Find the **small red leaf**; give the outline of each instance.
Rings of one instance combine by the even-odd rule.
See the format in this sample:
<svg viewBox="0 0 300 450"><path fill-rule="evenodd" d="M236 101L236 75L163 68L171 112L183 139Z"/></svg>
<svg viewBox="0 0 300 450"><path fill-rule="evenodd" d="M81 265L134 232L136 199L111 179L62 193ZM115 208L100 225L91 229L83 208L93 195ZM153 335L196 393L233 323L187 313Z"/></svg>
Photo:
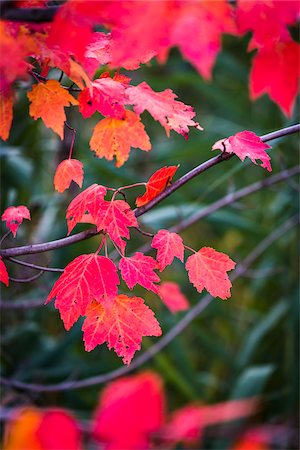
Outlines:
<svg viewBox="0 0 300 450"><path fill-rule="evenodd" d="M202 247L199 251L188 258L186 262L186 268L188 272L190 282L194 285L200 294L204 288L214 297L219 297L224 300L230 297L231 293L230 294L231 283L226 272L235 268L235 262L230 259L226 254L218 252L212 248L206 247Z"/></svg>
<svg viewBox="0 0 300 450"><path fill-rule="evenodd" d="M1 255L0 257L0 281L6 285L7 287L9 284L9 279L7 270L5 265L3 261Z"/></svg>
<svg viewBox="0 0 300 450"><path fill-rule="evenodd" d="M145 256L142 252L137 252L131 257L124 257L120 260L119 267L123 279L126 283L130 290L138 283L146 289L158 293L158 287L154 284L160 281L159 277L154 271L157 267L157 263L151 256Z"/></svg>
<svg viewBox="0 0 300 450"><path fill-rule="evenodd" d="M153 238L151 246L157 250L157 256L156 258L159 263L160 271L164 270L166 266L172 264L175 256L183 262L184 254L184 247L182 239L178 234L169 232L168 230L160 230Z"/></svg>
<svg viewBox="0 0 300 450"><path fill-rule="evenodd" d="M172 282L165 282L161 283L158 294L163 302L169 309L173 313L186 310L189 308L189 303L187 299L184 294L180 290L179 284Z"/></svg>
<svg viewBox="0 0 300 450"><path fill-rule="evenodd" d="M129 298L125 295L119 295L114 300L113 304L109 309L105 309L102 305L94 301L88 307L86 311L86 319L82 328L84 335L85 349L89 351L106 342L109 349L114 349L118 356L123 357L124 364L130 364L135 352L140 349L143 336L161 336L161 330L152 310L145 305L143 299L136 297Z"/></svg>
<svg viewBox="0 0 300 450"><path fill-rule="evenodd" d="M154 173L147 182L145 195L144 193L143 196L139 196L136 200L136 205L139 207L144 205L148 203L153 199L159 195L159 193L163 191L170 183L173 177L179 166L165 166Z"/></svg>
<svg viewBox="0 0 300 450"><path fill-rule="evenodd" d="M262 162L261 166L269 171L273 171L272 170L270 162L271 158L266 152L265 150L271 148L268 144L264 143L256 134L250 131L244 131L236 134L228 138L217 141L213 146L212 149L213 150L219 149L228 153L233 153L237 155L243 162L247 156L248 156L254 164L257 164L256 160L261 160Z"/></svg>
<svg viewBox="0 0 300 450"><path fill-rule="evenodd" d="M88 188L75 197L69 205L67 209L66 216L68 227L68 235L73 229L77 223L79 223L86 213L88 213L93 216L93 215L100 207L100 206L104 201L104 197L106 194L106 187L97 184L93 184Z"/></svg>
<svg viewBox="0 0 300 450"><path fill-rule="evenodd" d="M36 432L36 434L41 444L41 449L45 449L54 450L59 448L64 449L81 450L82 448L80 427L73 416L67 411L56 409L51 409L44 412L39 426Z"/></svg>
<svg viewBox="0 0 300 450"><path fill-rule="evenodd" d="M30 216L30 212L26 206L21 205L17 207L11 206L6 209L2 215L1 219L2 221L6 221L6 226L10 229L14 236L15 237L18 229L20 225L23 221L23 219L26 219L31 220Z"/></svg>
<svg viewBox="0 0 300 450"><path fill-rule="evenodd" d="M55 307L59 310L66 329L69 330L82 314L84 316L87 307L91 301L96 300L99 302L108 302L117 295L119 280L117 273L117 269L113 262L108 258L94 254L84 254L74 259L71 263L67 265L63 273L54 285L47 299L46 304L56 296Z"/></svg>
<svg viewBox="0 0 300 450"><path fill-rule="evenodd" d="M58 166L55 173L54 180L54 185L56 190L61 193L67 189L70 185L72 180L78 184L81 189L83 181L83 164L79 161L75 159L64 159Z"/></svg>

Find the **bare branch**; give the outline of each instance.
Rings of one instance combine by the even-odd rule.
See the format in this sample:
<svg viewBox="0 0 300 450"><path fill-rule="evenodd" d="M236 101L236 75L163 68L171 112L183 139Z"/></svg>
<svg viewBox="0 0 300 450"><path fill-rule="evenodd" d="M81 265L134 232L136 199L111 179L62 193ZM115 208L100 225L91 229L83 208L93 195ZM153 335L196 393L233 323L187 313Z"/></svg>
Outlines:
<svg viewBox="0 0 300 450"><path fill-rule="evenodd" d="M8 260L20 265L28 267L34 269L43 271L54 272L64 272L64 269L56 268L51 268L34 264L23 261L21 261L12 257L9 257Z"/></svg>
<svg viewBox="0 0 300 450"><path fill-rule="evenodd" d="M192 179L212 167L235 156L236 155L224 153L208 160L196 167L176 181L146 205L134 210L136 217L138 217L150 210L164 199L171 195L175 191ZM64 238L49 242L32 245L1 250L0 255L4 257L17 256L28 254L32 254L44 252L64 247L89 238L98 234L97 230L94 228L89 230ZM264 142L297 132L300 130L300 123L268 134L260 137Z"/></svg>
<svg viewBox="0 0 300 450"><path fill-rule="evenodd" d="M40 23L53 21L55 15L59 8L59 6L52 6L45 8L27 8L25 9L21 8L17 8L1 5L1 19L4 20L23 22ZM9 6L9 3L13 4L13 2L7 2Z"/></svg>
<svg viewBox="0 0 300 450"><path fill-rule="evenodd" d="M23 279L11 277L9 277L9 279L11 282L22 283L26 283L34 281L40 277L44 272L44 270L39 270L41 271L33 276Z"/></svg>
<svg viewBox="0 0 300 450"><path fill-rule="evenodd" d="M0 382L4 385L15 388L29 390L36 392L47 392L71 390L89 387L105 383L113 380L121 376L129 373L141 366L151 359L171 342L197 317L206 309L213 299L208 293L203 299L187 312L183 318L166 334L141 355L136 358L129 366L123 366L117 369L107 373L77 381L68 381L50 385L37 384L33 383L27 383L12 379L8 379L4 377L0 377ZM260 255L264 253L269 246L278 239L299 223L299 216L294 216L286 221L284 224L277 228L262 241L258 245L237 268L230 278L232 281L242 276Z"/></svg>

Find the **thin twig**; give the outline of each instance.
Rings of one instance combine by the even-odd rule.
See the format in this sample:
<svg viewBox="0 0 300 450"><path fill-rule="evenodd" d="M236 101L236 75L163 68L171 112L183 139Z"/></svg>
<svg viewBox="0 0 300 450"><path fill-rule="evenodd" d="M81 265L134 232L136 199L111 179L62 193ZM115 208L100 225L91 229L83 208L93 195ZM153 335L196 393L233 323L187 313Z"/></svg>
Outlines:
<svg viewBox="0 0 300 450"><path fill-rule="evenodd" d="M8 249L0 250L0 255L5 257L39 253L64 247L89 238L98 234L96 228L95 228L64 238L44 243L20 247L16 247ZM183 176L174 183L168 187L154 199L146 205L134 210L136 217L138 217L147 212L182 186L193 178L199 175L208 169L223 161L228 160L235 155L224 153L201 164ZM280 137L294 133L300 130L300 123L268 134L261 137L263 141L271 140Z"/></svg>
<svg viewBox="0 0 300 450"><path fill-rule="evenodd" d="M129 373L141 366L152 358L162 350L171 342L197 317L206 309L213 299L212 295L206 294L203 299L187 312L183 318L168 332L159 340L141 355L136 358L129 366L123 366L110 372L81 380L77 381L67 381L55 384L49 385L22 382L17 380L0 377L0 382L4 385L15 388L29 390L36 392L47 392L71 390L89 387L105 383L113 380L121 376ZM294 216L286 221L283 225L280 226L271 233L262 241L258 245L236 269L230 279L233 281L242 276L260 255L264 253L266 249L274 242L299 223L299 216Z"/></svg>
<svg viewBox="0 0 300 450"><path fill-rule="evenodd" d="M43 272L64 272L64 269L58 268L52 268L44 266L37 265L32 263L24 262L26 261L21 261L12 257L9 257L8 260L20 265L28 267L33 269L45 271Z"/></svg>
<svg viewBox="0 0 300 450"><path fill-rule="evenodd" d="M35 280L41 276L44 272L44 270L41 270L41 271L33 276L23 279L11 277L9 277L9 280L13 282L20 283L26 283L31 282Z"/></svg>

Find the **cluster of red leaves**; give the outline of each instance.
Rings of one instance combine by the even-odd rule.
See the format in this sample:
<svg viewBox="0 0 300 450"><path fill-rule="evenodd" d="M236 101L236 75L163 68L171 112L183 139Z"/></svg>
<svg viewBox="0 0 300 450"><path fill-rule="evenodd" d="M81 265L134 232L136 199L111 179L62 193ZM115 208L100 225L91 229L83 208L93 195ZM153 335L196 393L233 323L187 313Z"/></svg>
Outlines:
<svg viewBox="0 0 300 450"><path fill-rule="evenodd" d="M250 96L254 99L266 93L278 104L287 115L291 115L298 89L298 78L299 46L292 38L288 29L297 20L299 13L297 2L291 1L262 0L238 1L234 7L225 0L195 2L162 0L158 1L110 1L70 0L61 6L52 23L36 25L3 21L0 26L1 46L0 51L2 56L0 64L1 80L1 119L0 134L3 140L7 139L12 121L13 84L16 79L26 79L33 68L38 68L42 77L37 77L38 82L27 95L30 101L30 114L34 119L41 118L46 126L52 129L63 139L63 126L66 119L64 109L72 105L77 106L85 119L98 111L105 117L96 126L90 141L90 148L99 156L112 160L115 156L117 165L121 166L128 158L130 147L136 147L148 152L152 145L140 119L140 115L145 109L163 126L168 135L171 129L187 138L189 127L202 128L193 120L195 113L192 108L176 100L176 95L169 89L155 93L145 81L133 87L128 77L118 74L112 77L106 72L95 80L96 70L103 65L112 68L133 70L155 57L161 62L166 61L170 48L177 46L183 55L199 72L205 79L210 79L217 55L221 49L222 34L227 33L238 36L250 31L252 35L248 50L257 49L250 75ZM50 68L59 68L81 91L77 99L56 80L46 80ZM92 31L96 25L105 25L107 33ZM127 110L126 106L132 107L134 111Z"/></svg>
<svg viewBox="0 0 300 450"><path fill-rule="evenodd" d="M245 399L229 401L212 405L189 404L169 415L166 410L166 402L162 380L156 373L148 371L139 374L118 379L105 387L101 394L90 429L90 434L98 448L113 450L122 449L131 450L155 448L174 448L175 444L180 442L188 445L201 443L204 430L207 426L221 424L235 420L246 418L255 413L257 406L257 399ZM62 410L49 410L43 411L32 408L18 410L6 430L5 437L4 450L14 450L26 447L35 450L65 449L80 450L82 446L82 438L79 425L71 414ZM235 450L248 448L252 450L257 448L259 443L267 444L270 440L270 433L263 433L258 429L250 429L236 445ZM250 448L250 443L258 445ZM147 409L145 414L145 404Z"/></svg>

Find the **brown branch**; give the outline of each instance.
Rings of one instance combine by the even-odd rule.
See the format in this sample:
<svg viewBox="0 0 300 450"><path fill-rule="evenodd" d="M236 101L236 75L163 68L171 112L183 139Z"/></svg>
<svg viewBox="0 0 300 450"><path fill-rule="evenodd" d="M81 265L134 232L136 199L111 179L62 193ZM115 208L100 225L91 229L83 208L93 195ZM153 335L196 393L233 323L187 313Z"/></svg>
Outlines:
<svg viewBox="0 0 300 450"><path fill-rule="evenodd" d="M146 205L140 208L134 210L136 217L138 217L150 210L155 206L189 181L202 173L208 169L218 164L231 158L236 155L224 153L204 162L180 178L167 188L154 199ZM64 247L92 237L98 234L96 228L95 228L64 238L44 243L0 250L0 255L4 257L25 255L26 254L32 254L44 252ZM268 134L260 137L264 142L298 132L300 129L300 123Z"/></svg>
<svg viewBox="0 0 300 450"><path fill-rule="evenodd" d="M6 5L1 5L1 19L4 20L23 22L40 23L53 21L54 17L60 6L50 6L46 8L25 8L27 9L19 8L14 8L13 5L14 2L4 2L8 4ZM8 6L11 4L11 7Z"/></svg>
<svg viewBox="0 0 300 450"><path fill-rule="evenodd" d="M0 377L0 382L4 385L15 388L29 390L36 392L47 392L71 390L89 387L105 383L113 380L121 376L129 373L141 366L152 358L162 350L171 342L197 317L206 309L213 299L208 293L203 299L187 312L183 318L168 332L159 340L141 355L136 358L129 366L123 366L110 372L81 380L77 381L67 381L55 384L49 385L22 382L17 380ZM294 216L286 221L284 224L277 228L262 241L258 245L246 258L243 262L238 265L236 270L230 278L232 281L242 276L260 255L274 242L299 223L299 216Z"/></svg>

